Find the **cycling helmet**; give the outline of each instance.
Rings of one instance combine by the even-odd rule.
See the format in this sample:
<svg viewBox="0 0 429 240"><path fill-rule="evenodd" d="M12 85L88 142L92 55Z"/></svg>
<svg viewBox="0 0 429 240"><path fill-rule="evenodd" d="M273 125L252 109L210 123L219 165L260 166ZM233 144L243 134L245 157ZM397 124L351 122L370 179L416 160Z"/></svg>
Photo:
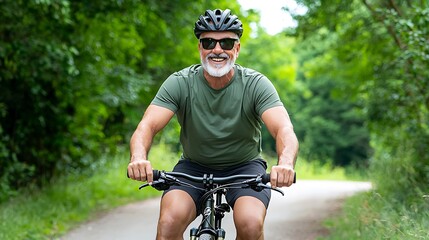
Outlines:
<svg viewBox="0 0 429 240"><path fill-rule="evenodd" d="M195 24L194 32L195 36L199 39L200 35L204 32L217 31L230 31L236 33L240 39L242 35L243 30L242 23L236 15L231 14L229 8L223 11L219 9L213 10L206 10L204 15L201 15L198 20Z"/></svg>

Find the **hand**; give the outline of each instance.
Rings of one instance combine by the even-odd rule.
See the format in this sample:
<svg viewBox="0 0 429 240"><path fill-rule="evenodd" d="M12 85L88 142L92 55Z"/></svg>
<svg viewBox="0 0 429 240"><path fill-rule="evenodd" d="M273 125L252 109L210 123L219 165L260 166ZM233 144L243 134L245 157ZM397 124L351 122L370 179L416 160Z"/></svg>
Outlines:
<svg viewBox="0 0 429 240"><path fill-rule="evenodd" d="M129 178L140 181L147 181L148 183L152 183L153 179L153 170L150 161L146 160L133 160L133 161L129 163L127 170Z"/></svg>
<svg viewBox="0 0 429 240"><path fill-rule="evenodd" d="M287 187L291 186L293 184L295 171L294 170L292 166L288 165L278 165L272 167L270 175L270 181L271 185L273 188L282 187L286 186Z"/></svg>

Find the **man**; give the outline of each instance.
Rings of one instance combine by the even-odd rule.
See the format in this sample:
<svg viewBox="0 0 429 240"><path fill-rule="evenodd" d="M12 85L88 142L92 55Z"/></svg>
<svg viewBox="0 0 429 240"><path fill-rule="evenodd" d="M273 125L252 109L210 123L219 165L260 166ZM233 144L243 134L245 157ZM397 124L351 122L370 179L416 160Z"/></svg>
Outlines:
<svg viewBox="0 0 429 240"><path fill-rule="evenodd" d="M148 159L148 152L154 137L170 120L176 114L181 127L180 141L184 150L180 160L173 171L182 171L192 175L208 173L212 173L216 176L225 176L235 174L257 174L266 172L266 163L261 157L261 126L263 122L276 141L278 157L278 165L271 168L271 187L291 186L294 176L294 167L298 150L298 142L287 112L271 82L264 75L234 63L240 52L240 40L243 30L241 21L228 10L215 9L206 11L195 24L194 32L199 42L198 47L202 64L193 65L171 75L163 84L147 110L132 137L130 145L131 159L128 168L128 175L135 180L153 182L152 165ZM196 203L201 195L200 191L183 187L172 187L162 196L157 232L157 239L182 239L187 226L197 217ZM259 192L249 189L227 191L226 199L233 208L233 216L238 239L263 239L263 225L270 197L270 190Z"/></svg>

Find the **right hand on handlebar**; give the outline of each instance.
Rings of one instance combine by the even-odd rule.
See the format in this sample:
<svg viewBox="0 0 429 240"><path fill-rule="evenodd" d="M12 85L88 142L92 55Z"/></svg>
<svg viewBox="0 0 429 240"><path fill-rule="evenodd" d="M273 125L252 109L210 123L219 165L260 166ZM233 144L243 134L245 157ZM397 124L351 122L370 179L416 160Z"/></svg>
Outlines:
<svg viewBox="0 0 429 240"><path fill-rule="evenodd" d="M142 181L147 181L148 183L152 183L153 181L153 170L150 161L146 160L132 160L134 161L130 162L127 169L128 177L135 180Z"/></svg>
<svg viewBox="0 0 429 240"><path fill-rule="evenodd" d="M273 188L284 187L288 187L292 185L295 181L294 182L295 176L295 172L293 168L293 166L283 165L272 166L270 177L271 179L271 185Z"/></svg>

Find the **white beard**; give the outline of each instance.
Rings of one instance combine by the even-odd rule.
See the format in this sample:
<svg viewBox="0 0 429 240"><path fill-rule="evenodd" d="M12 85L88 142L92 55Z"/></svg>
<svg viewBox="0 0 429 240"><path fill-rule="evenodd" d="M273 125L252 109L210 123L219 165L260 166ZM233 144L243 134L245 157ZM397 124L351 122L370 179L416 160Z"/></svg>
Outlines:
<svg viewBox="0 0 429 240"><path fill-rule="evenodd" d="M221 77L227 74L233 67L235 63L236 58L234 56L231 60L227 54L223 53L219 55L216 55L212 53L207 55L205 59L203 59L200 53L201 62L203 67L208 73L210 75L214 77ZM223 57L227 59L227 64L223 66L220 64L215 64L213 67L209 62L209 57L213 57L216 56Z"/></svg>

